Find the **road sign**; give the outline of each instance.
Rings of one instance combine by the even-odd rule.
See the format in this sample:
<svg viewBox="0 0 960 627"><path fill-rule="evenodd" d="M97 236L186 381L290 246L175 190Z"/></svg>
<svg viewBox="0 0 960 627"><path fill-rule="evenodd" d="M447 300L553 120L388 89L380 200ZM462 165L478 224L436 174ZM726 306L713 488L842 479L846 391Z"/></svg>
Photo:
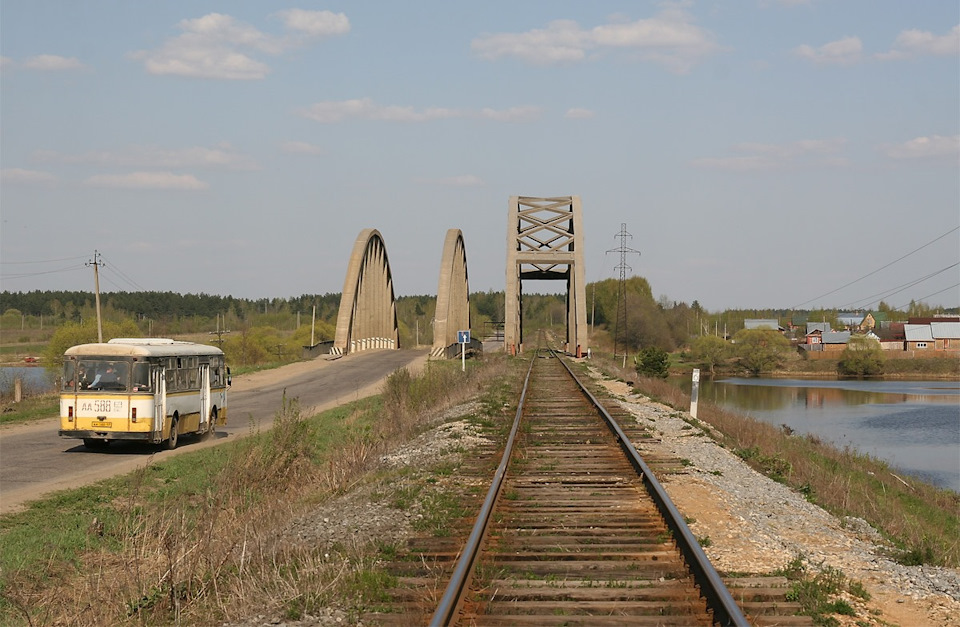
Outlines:
<svg viewBox="0 0 960 627"><path fill-rule="evenodd" d="M457 334L458 339L458 343L463 344L467 344L471 342L470 335L470 330L460 330Z"/></svg>

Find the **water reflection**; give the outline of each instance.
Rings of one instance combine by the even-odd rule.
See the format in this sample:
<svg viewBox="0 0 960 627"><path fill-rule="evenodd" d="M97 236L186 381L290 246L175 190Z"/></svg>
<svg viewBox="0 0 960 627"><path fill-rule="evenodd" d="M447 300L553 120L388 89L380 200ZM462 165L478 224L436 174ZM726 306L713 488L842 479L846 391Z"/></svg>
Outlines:
<svg viewBox="0 0 960 627"><path fill-rule="evenodd" d="M937 485L960 492L960 384L952 381L859 381L727 378L701 381L700 400L741 412L775 425L785 424L800 434L814 434L839 446L848 446L882 459L906 473L919 476ZM687 378L673 381L689 393L691 384Z"/></svg>

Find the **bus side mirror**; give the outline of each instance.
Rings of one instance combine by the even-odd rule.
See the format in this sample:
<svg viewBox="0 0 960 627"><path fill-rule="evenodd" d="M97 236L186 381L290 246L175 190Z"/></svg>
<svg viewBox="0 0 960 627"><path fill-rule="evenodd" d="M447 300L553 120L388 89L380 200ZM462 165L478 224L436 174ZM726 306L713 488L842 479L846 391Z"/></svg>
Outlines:
<svg viewBox="0 0 960 627"><path fill-rule="evenodd" d="M231 386L232 385L232 381L231 372L229 367L226 368L227 378L227 386Z"/></svg>

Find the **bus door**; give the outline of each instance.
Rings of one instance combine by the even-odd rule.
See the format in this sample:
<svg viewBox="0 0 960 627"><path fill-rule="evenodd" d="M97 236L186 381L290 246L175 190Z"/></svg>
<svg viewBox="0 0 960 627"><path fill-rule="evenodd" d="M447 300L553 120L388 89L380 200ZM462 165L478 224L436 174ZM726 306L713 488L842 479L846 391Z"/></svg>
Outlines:
<svg viewBox="0 0 960 627"><path fill-rule="evenodd" d="M161 442L163 438L163 430L166 413L166 383L164 367L161 365L154 370L154 407L153 440L156 442Z"/></svg>
<svg viewBox="0 0 960 627"><path fill-rule="evenodd" d="M200 417L199 430L202 434L207 431L211 407L210 398L210 368L209 364L200 364Z"/></svg>

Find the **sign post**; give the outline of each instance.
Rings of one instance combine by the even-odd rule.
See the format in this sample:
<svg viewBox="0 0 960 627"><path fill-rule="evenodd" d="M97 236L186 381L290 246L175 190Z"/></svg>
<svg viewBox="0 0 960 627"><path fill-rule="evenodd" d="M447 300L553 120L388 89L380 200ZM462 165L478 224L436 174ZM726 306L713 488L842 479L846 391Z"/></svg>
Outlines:
<svg viewBox="0 0 960 627"><path fill-rule="evenodd" d="M458 337L458 342L461 347L462 371L465 371L465 351L466 345L470 343L470 330L459 330L457 335Z"/></svg>
<svg viewBox="0 0 960 627"><path fill-rule="evenodd" d="M690 414L693 418L697 418L697 411L700 375L700 369L693 369L692 379L691 400Z"/></svg>

